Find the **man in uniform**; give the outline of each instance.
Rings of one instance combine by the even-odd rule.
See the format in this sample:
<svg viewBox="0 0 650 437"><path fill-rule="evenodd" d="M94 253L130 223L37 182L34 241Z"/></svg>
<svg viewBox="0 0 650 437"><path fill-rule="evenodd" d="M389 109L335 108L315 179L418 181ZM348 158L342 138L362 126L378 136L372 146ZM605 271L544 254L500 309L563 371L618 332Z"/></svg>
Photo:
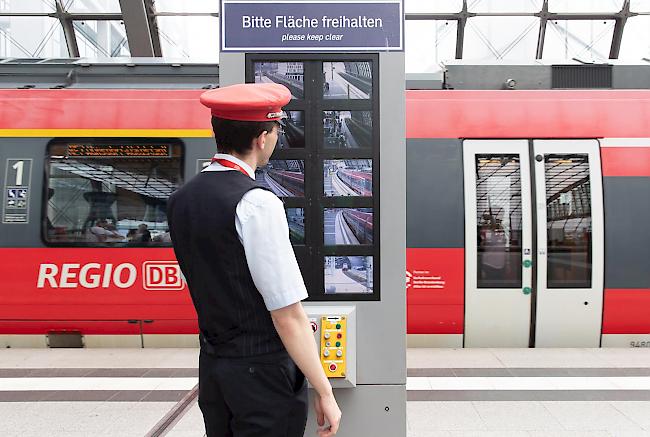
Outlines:
<svg viewBox="0 0 650 437"><path fill-rule="evenodd" d="M241 84L209 91L202 94L200 102L211 109L213 128L218 151L210 165L171 196L168 205L168 220L175 253L188 285L198 317L201 346L199 362L199 401L208 437L298 437L304 434L308 407L305 375L316 391L314 402L321 437L333 436L338 430L341 413L321 365L309 322L300 301L308 296L290 242L287 222L282 201L271 192L255 183L255 168L267 164L276 144L284 115L282 108L291 99L290 90L279 84Z"/></svg>

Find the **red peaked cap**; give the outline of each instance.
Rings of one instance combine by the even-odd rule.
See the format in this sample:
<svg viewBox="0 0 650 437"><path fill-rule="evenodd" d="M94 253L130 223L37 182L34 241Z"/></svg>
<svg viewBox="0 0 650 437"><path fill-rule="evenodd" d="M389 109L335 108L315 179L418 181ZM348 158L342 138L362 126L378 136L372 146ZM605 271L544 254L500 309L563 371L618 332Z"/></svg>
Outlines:
<svg viewBox="0 0 650 437"><path fill-rule="evenodd" d="M260 122L280 120L286 116L281 108L291 100L291 94L288 88L282 85L273 83L263 83L261 84L237 84L204 92L200 97L201 103L210 109L213 116L224 119L242 121L256 121Z"/></svg>

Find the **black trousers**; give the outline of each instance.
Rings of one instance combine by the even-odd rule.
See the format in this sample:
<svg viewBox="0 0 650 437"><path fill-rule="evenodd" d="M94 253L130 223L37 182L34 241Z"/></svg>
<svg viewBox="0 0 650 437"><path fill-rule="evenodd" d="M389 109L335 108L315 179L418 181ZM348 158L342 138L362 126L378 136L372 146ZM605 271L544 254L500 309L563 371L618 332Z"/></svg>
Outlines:
<svg viewBox="0 0 650 437"><path fill-rule="evenodd" d="M305 430L308 406L306 379L286 351L252 357L232 358L217 357L208 353L202 347L199 360L199 406L202 412L208 437L303 437Z"/></svg>

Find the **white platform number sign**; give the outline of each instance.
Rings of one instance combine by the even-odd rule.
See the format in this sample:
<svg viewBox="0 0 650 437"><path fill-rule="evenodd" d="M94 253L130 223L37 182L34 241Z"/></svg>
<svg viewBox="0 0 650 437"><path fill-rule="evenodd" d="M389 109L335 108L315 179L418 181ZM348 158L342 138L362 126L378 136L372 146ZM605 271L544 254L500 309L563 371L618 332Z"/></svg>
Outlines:
<svg viewBox="0 0 650 437"><path fill-rule="evenodd" d="M26 224L29 220L30 187L32 164L32 159L7 159L3 195L3 224Z"/></svg>

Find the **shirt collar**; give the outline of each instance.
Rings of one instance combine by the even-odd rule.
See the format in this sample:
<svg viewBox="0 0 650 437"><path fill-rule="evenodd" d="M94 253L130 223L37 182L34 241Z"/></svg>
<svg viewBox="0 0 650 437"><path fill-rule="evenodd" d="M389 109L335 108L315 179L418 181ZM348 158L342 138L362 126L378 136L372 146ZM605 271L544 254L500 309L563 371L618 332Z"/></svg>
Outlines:
<svg viewBox="0 0 650 437"><path fill-rule="evenodd" d="M224 159L232 162L238 165L243 168L252 179L255 179L255 173L250 165L238 158L232 155L228 154L222 154L218 153L214 155L213 159ZM210 165L221 165L217 162L215 162Z"/></svg>

